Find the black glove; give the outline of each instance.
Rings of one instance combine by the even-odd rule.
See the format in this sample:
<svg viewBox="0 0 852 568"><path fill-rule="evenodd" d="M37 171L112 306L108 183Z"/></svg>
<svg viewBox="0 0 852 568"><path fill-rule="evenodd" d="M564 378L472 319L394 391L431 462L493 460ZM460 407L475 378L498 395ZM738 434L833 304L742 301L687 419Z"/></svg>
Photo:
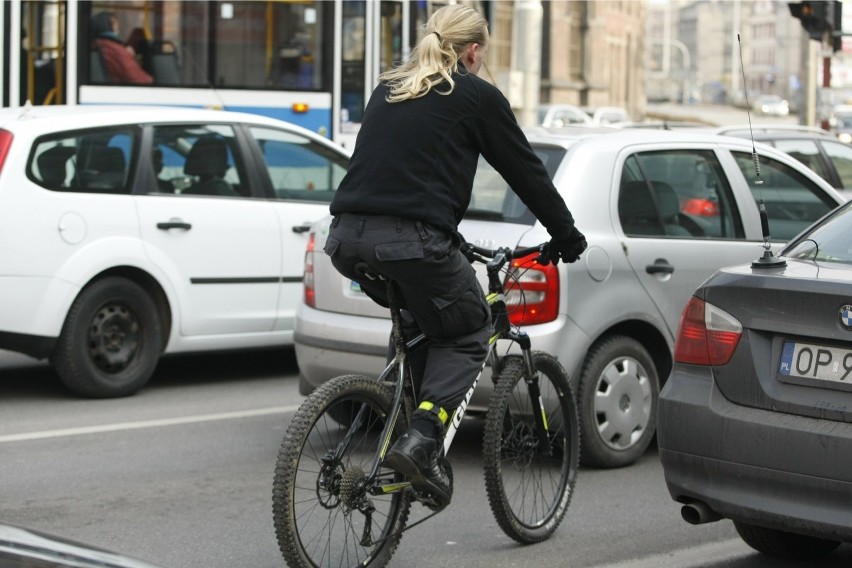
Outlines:
<svg viewBox="0 0 852 568"><path fill-rule="evenodd" d="M552 263L556 266L560 259L568 263L572 263L578 260L582 252L587 248L587 244L585 236L574 227L567 237L552 238L548 245L548 254Z"/></svg>

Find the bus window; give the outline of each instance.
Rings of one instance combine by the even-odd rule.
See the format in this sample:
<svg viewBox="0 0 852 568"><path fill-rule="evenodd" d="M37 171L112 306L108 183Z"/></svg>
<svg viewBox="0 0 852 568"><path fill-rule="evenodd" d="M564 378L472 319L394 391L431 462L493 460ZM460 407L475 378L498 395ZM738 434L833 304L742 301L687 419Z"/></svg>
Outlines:
<svg viewBox="0 0 852 568"><path fill-rule="evenodd" d="M346 132L353 132L353 123L361 123L365 104L366 24L366 3L362 0L350 0L343 3L343 16L341 100L341 131Z"/></svg>
<svg viewBox="0 0 852 568"><path fill-rule="evenodd" d="M153 78L153 85L174 86L318 91L330 89L330 42L325 36L331 34L331 3L320 1L281 2L251 1L185 2L177 0L98 2L88 15L88 37L81 43L88 45L87 72L82 73L89 84L146 84L137 72L133 81L121 80L114 71L119 53L113 47L122 46L132 54L131 62L138 66L140 72ZM104 29L105 14L109 14L115 24L115 29Z"/></svg>

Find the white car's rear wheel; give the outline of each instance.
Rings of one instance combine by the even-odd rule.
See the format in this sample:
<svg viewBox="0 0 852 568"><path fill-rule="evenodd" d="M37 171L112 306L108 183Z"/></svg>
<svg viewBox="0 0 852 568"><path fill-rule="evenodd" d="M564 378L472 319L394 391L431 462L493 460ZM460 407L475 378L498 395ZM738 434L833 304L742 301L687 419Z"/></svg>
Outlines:
<svg viewBox="0 0 852 568"><path fill-rule="evenodd" d="M108 277L93 283L82 291L70 309L52 357L52 363L64 384L71 390L80 395L103 398L132 395L149 380L156 366L161 349L161 327L154 302L141 286L127 279L118 277Z"/></svg>

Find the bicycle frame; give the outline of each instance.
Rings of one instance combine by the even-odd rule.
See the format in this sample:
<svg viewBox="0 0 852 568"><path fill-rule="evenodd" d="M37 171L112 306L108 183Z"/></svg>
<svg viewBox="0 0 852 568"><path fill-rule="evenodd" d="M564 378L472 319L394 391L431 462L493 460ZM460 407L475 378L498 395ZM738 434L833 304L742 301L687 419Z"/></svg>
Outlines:
<svg viewBox="0 0 852 568"><path fill-rule="evenodd" d="M493 370L497 368L499 361L495 348L499 339L509 340L519 345L525 365L524 379L528 387L541 448L549 455L548 430L547 420L542 408L537 373L533 359L530 339L526 333L511 328L506 307L503 281L500 277L500 270L511 257L507 249L499 249L486 264L490 291L485 297L492 315L493 333L489 339L487 353L478 374L448 423L442 451L443 456L447 455L486 365L490 364ZM390 446L391 438L404 403L405 390L409 389L415 405L417 401L408 370L408 354L412 351L428 347L430 339L421 334L406 342L403 337L398 292L393 282L386 280L392 323L392 337L395 349L395 356L378 377L377 382L388 382L393 375L395 387L390 412L381 435L379 449L367 479L368 485L374 485L382 462ZM355 432L361 427L366 414L366 404L359 411L349 430L334 452L335 459L342 455ZM378 490L383 493L390 493L404 489L410 483L404 482L380 486ZM481 256L473 256L476 260L485 261Z"/></svg>

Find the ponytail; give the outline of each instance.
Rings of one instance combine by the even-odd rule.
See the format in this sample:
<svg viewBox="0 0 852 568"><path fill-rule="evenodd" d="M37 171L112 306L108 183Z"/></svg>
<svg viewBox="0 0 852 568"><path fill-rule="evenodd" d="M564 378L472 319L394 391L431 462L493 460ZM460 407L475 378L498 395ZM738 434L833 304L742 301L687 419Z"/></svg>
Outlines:
<svg viewBox="0 0 852 568"><path fill-rule="evenodd" d="M458 72L458 60L465 47L473 43L486 45L489 37L487 23L481 15L471 8L456 4L443 7L435 12L425 26L426 34L412 51L408 60L400 65L381 74L379 80L389 86L389 92L386 98L387 102L399 102L424 96L434 87L443 83L447 83L447 88L442 91L436 90L439 94L448 95L454 90L453 73Z"/></svg>

